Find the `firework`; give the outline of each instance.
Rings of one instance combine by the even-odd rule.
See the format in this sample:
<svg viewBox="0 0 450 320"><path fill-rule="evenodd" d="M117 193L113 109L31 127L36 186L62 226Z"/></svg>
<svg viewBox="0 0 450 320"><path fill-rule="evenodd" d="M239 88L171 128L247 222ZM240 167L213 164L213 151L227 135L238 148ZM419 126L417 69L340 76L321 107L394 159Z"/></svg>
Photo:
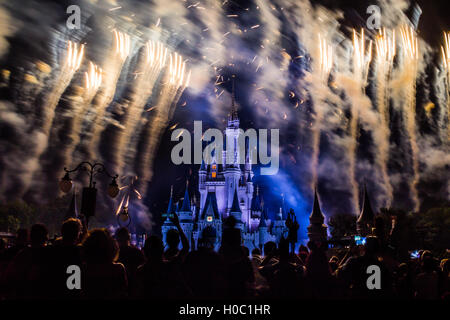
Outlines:
<svg viewBox="0 0 450 320"><path fill-rule="evenodd" d="M353 29L353 73L357 76L357 80L361 83L360 84L363 91L366 84L369 66L372 58L372 42L370 40L366 50L366 42L364 34L364 29L361 29L361 36L358 36L357 32Z"/></svg>
<svg viewBox="0 0 450 320"><path fill-rule="evenodd" d="M91 62L90 61L89 67L89 71L85 73L85 82L86 96L86 100L87 104L89 104L99 88L102 82L102 69L96 65Z"/></svg>
<svg viewBox="0 0 450 320"><path fill-rule="evenodd" d="M98 88L98 95L93 107L95 114L89 134L88 138L84 142L84 151L85 155L80 156L81 159L85 158L90 159L96 158L99 136L104 128L104 117L106 109L112 101L116 90L118 80L125 61L130 52L130 40L129 35L118 31L114 29L113 34L114 45L110 51L102 72L103 73L101 87Z"/></svg>
<svg viewBox="0 0 450 320"><path fill-rule="evenodd" d="M171 118L175 109L174 107L185 89L189 84L191 72L186 72L186 64L182 56L177 53L172 53L169 57L169 64L166 76L166 83L162 90L160 98L156 107L156 114L153 120L147 122L142 134L143 145L136 158L135 164L137 165L136 170L137 174L140 178L140 188L145 195L147 182L151 179L152 171L152 164L156 149L160 140L160 137Z"/></svg>
<svg viewBox="0 0 450 320"><path fill-rule="evenodd" d="M419 202L417 189L419 165L418 158L418 150L416 132L416 123L415 119L416 109L416 82L419 58L419 52L418 39L413 28L403 26L400 30L402 49L402 60L401 67L403 75L406 80L405 89L406 98L403 107L403 116L405 117L406 129L408 134L411 147L411 156L413 164L413 176L411 180L410 187L415 210L419 210Z"/></svg>
<svg viewBox="0 0 450 320"><path fill-rule="evenodd" d="M84 55L84 45L79 45L71 41L68 41L67 52L66 58L62 69L55 86L48 97L47 102L43 107L45 115L42 124L42 130L47 137L52 126L56 106L61 96L69 84L73 77L73 76L80 66Z"/></svg>
<svg viewBox="0 0 450 320"><path fill-rule="evenodd" d="M331 71L333 64L333 50L331 45L329 45L325 38L324 40L319 33L319 47L320 59L319 57L320 65L320 73L322 81L328 81L329 75Z"/></svg>
<svg viewBox="0 0 450 320"><path fill-rule="evenodd" d="M395 55L396 53L395 30L388 34L384 28L382 29L376 37L375 41L376 53L376 97L378 109L380 117L379 129L380 134L377 140L377 152L375 156L377 162L381 170L382 178L384 182L387 199L385 206L389 207L392 201L393 195L392 196L393 191L388 174L389 137L389 112L388 108L389 94L388 85Z"/></svg>
<svg viewBox="0 0 450 320"><path fill-rule="evenodd" d="M128 56L130 52L130 38L128 34L123 33L116 30L114 30L115 47L115 51L116 53L120 58L120 59L124 61Z"/></svg>
<svg viewBox="0 0 450 320"><path fill-rule="evenodd" d="M116 171L121 173L125 165L125 158L133 159L135 155L135 146L132 142L132 135L139 130L138 125L141 119L142 114L145 110L145 105L152 93L153 88L160 73L166 64L167 56L167 49L163 44L158 42L148 41L144 48L145 56L138 65L138 69L142 72L136 79L132 87L131 94L129 98L129 102L124 115L121 121L121 127L124 129L119 128L115 131L118 137L114 139L115 143L112 148L117 151L111 156L116 159L117 166Z"/></svg>
<svg viewBox="0 0 450 320"><path fill-rule="evenodd" d="M312 178L312 183L311 187L314 188L317 184L317 171L319 154L320 138L321 127L323 118L323 111L321 105L323 103L322 90L320 89L315 90L318 94L315 110L315 121L312 133L312 146L313 150L311 162ZM331 45L319 33L319 40L318 44L319 50L319 57L317 65L320 81L318 85L321 86L327 86L329 77L333 64L333 50Z"/></svg>
<svg viewBox="0 0 450 320"><path fill-rule="evenodd" d="M450 82L450 32L445 32L443 33L444 37L444 44L441 48L442 58L443 62L444 70L446 74L446 78L447 88L446 92L447 106L447 140L450 135Z"/></svg>

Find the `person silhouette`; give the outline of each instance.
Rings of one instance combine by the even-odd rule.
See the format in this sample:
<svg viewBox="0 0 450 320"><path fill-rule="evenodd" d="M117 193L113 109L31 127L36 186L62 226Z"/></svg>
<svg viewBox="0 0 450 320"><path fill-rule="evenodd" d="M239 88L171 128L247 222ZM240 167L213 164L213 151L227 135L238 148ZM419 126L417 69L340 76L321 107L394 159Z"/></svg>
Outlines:
<svg viewBox="0 0 450 320"><path fill-rule="evenodd" d="M288 216L286 220L286 226L288 229L288 233L287 240L290 245L292 254L293 253L295 253L295 245L297 242L297 232L299 228L299 225L296 219L296 217L293 209L291 208L288 214Z"/></svg>
<svg viewBox="0 0 450 320"><path fill-rule="evenodd" d="M123 264L117 262L119 248L116 242L107 229L92 229L88 234L82 245L83 253L85 261L85 265L82 272L82 286L83 296L87 298L102 299L110 299L126 297L128 288L127 276L125 268Z"/></svg>

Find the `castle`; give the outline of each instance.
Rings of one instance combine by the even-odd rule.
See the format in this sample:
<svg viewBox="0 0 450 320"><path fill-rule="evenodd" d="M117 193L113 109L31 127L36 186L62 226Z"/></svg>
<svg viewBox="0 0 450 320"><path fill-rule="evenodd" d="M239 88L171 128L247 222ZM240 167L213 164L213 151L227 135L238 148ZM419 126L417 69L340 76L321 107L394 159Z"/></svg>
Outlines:
<svg viewBox="0 0 450 320"><path fill-rule="evenodd" d="M286 225L287 214L283 197L281 206L273 221L268 218L267 208L263 208L262 201L258 187L254 188L253 179L252 163L249 150L247 150L243 167L239 163L239 148L234 148L233 163L226 163L226 149L222 155L224 165L217 163L214 156L210 165L202 163L198 173L199 179L198 189L200 194L200 200L197 205L196 201L191 202L187 185L183 198L176 205L173 198L173 190L171 190L170 198L165 220L162 226L163 241L166 246L167 232L175 227L168 217L172 214L177 214L182 228L186 236L191 242L191 249L196 249L203 230L208 226L214 228L216 235L215 246L217 250L221 243L224 217L233 216L237 222L235 227L241 230L242 244L251 251L255 248L261 249L266 242L271 241L278 243L281 237L286 237L288 233ZM325 218L321 210L317 190L315 190L312 212L309 217L310 224L307 228L308 239L316 241L327 241L327 227L325 223ZM370 234L374 223L374 214L371 207L366 187L364 187L364 197L362 209L357 220L357 234L365 236ZM234 90L233 90L231 111L228 117L227 127L224 131L227 141L231 139L237 147L240 133L239 126L239 120L234 101Z"/></svg>
<svg viewBox="0 0 450 320"><path fill-rule="evenodd" d="M166 236L168 231L175 227L169 218L169 214L177 214L184 233L191 242L191 248L196 248L203 229L209 226L214 228L216 232L216 248L220 247L222 231L222 223L225 218L231 215L235 218L237 222L235 227L240 229L243 243L250 251L255 248L261 248L268 241L278 242L282 236L286 236L287 232L285 221L287 214L283 203L274 221L269 220L267 209L264 209L258 187L255 188L252 180L254 176L252 169L252 162L247 148L244 165L239 164L239 148L235 148L232 164L226 162L226 150L222 152L223 164L217 164L214 156L210 165L206 165L203 161L198 173L199 179L198 189L200 194L199 205L191 203L187 185L184 197L179 205L175 205L172 190L165 220L162 226L163 241L166 245ZM227 127L224 131L227 141L234 141L234 145L237 146L240 133L238 116L234 101L234 94L233 94L231 111L228 117Z"/></svg>

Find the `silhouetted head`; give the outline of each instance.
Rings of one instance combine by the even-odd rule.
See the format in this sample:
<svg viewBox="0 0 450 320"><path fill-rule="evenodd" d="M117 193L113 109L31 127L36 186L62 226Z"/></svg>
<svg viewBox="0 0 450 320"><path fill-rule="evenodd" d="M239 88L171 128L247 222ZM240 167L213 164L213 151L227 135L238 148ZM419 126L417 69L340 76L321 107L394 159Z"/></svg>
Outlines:
<svg viewBox="0 0 450 320"><path fill-rule="evenodd" d="M429 256L425 256L422 261L422 264L421 264L423 272L430 273L435 270L435 261L431 255Z"/></svg>
<svg viewBox="0 0 450 320"><path fill-rule="evenodd" d="M367 255L374 255L378 253L379 249L379 242L377 237L372 236L368 236L367 238L366 236L366 242L364 246L366 256Z"/></svg>
<svg viewBox="0 0 450 320"><path fill-rule="evenodd" d="M237 222L234 216L231 215L223 219L223 225L224 229L230 228L234 228Z"/></svg>
<svg viewBox="0 0 450 320"><path fill-rule="evenodd" d="M36 224L31 227L30 237L31 243L31 245L35 247L44 246L48 239L48 231L46 227L42 224Z"/></svg>
<svg viewBox="0 0 450 320"><path fill-rule="evenodd" d="M80 220L73 218L69 218L62 224L61 231L62 238L64 243L72 244L76 244L76 243L79 239L80 234L82 226Z"/></svg>
<svg viewBox="0 0 450 320"><path fill-rule="evenodd" d="M420 252L420 261L423 261L428 258L432 258L432 253L428 250L423 250L421 254Z"/></svg>
<svg viewBox="0 0 450 320"><path fill-rule="evenodd" d="M264 244L264 252L265 256L271 255L275 255L277 247L275 242L271 241L270 241Z"/></svg>
<svg viewBox="0 0 450 320"><path fill-rule="evenodd" d="M174 229L170 229L167 233L166 237L166 241L169 247L169 248L174 249L178 248L178 246L180 242L180 236L178 230Z"/></svg>
<svg viewBox="0 0 450 320"><path fill-rule="evenodd" d="M30 242L28 229L22 228L21 228L17 230L16 239L16 245L26 246Z"/></svg>
<svg viewBox="0 0 450 320"><path fill-rule="evenodd" d="M398 265L397 269L397 273L398 275L402 275L402 276L407 274L408 272L408 265L406 263L402 263Z"/></svg>
<svg viewBox="0 0 450 320"><path fill-rule="evenodd" d="M260 256L261 254L261 252L259 248L254 248L251 253L253 257L254 256Z"/></svg>
<svg viewBox="0 0 450 320"><path fill-rule="evenodd" d="M329 265L331 272L335 272L337 270L338 266L338 262L334 261L331 261L330 259L329 264Z"/></svg>
<svg viewBox="0 0 450 320"><path fill-rule="evenodd" d="M301 244L298 250L299 254L300 252L304 252L308 253L308 249L305 245Z"/></svg>
<svg viewBox="0 0 450 320"><path fill-rule="evenodd" d="M216 235L217 237L216 231L213 227L209 226L207 226L207 227L203 229L201 237L201 239L199 239L199 247L209 248L210 249L214 248L216 241Z"/></svg>
<svg viewBox="0 0 450 320"><path fill-rule="evenodd" d="M283 237L280 240L278 247L279 254L280 258L280 260L287 260L289 256L289 241Z"/></svg>
<svg viewBox="0 0 450 320"><path fill-rule="evenodd" d="M125 227L120 227L122 228L117 229L115 235L115 237L120 247L121 246L125 246L129 245L129 244L131 237L129 230Z"/></svg>
<svg viewBox="0 0 450 320"><path fill-rule="evenodd" d="M162 260L163 253L164 251L164 247L162 241L159 236L152 235L146 239L143 250L145 255L149 260L153 261L157 261Z"/></svg>
<svg viewBox="0 0 450 320"><path fill-rule="evenodd" d="M87 263L110 263L114 262L117 258L118 252L118 247L116 242L107 229L101 228L103 229L94 229L90 231L87 237L83 243L83 250L85 257Z"/></svg>
<svg viewBox="0 0 450 320"><path fill-rule="evenodd" d="M243 250L245 256L248 257L249 257L250 253L248 248L246 246L242 246L242 250Z"/></svg>

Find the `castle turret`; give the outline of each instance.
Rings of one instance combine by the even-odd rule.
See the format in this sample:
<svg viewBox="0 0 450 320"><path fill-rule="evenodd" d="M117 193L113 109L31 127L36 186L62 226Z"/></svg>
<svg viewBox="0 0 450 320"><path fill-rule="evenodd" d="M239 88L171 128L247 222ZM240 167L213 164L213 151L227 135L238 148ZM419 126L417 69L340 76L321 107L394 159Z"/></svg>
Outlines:
<svg viewBox="0 0 450 320"><path fill-rule="evenodd" d="M188 239L191 239L193 228L193 212L192 212L190 199L188 189L189 184L186 181L186 187L184 197L178 213L181 227L183 230L185 234Z"/></svg>
<svg viewBox="0 0 450 320"><path fill-rule="evenodd" d="M239 205L239 201L237 193L237 189L235 189L234 193L232 206L230 209L230 214L235 218L236 222L236 228L241 229L241 231L243 231L242 214L242 212Z"/></svg>
<svg viewBox="0 0 450 320"><path fill-rule="evenodd" d="M285 222L283 215L283 209L284 208L280 207L272 226L272 233L275 237L276 238L276 242L279 242L282 236L284 236L287 231L286 225Z"/></svg>
<svg viewBox="0 0 450 320"><path fill-rule="evenodd" d="M170 219L170 215L176 214L176 209L173 200L173 186L171 186L171 189L169 202L167 210L165 214L163 214L163 217L165 217L165 220L162 226L162 231L163 241L164 245L166 242L166 238L167 232L171 229L176 228L175 226Z"/></svg>
<svg viewBox="0 0 450 320"><path fill-rule="evenodd" d="M264 210L261 215L260 222L258 227L259 245L261 251L262 249L262 248L267 241L268 235L268 229L266 221L267 217L267 210Z"/></svg>
<svg viewBox="0 0 450 320"><path fill-rule="evenodd" d="M314 202L312 212L309 218L311 224L307 228L308 236L311 241L316 241L323 242L327 241L327 227L324 223L324 216L321 210L317 193L317 190L315 190L314 197Z"/></svg>
<svg viewBox="0 0 450 320"><path fill-rule="evenodd" d="M374 228L374 220L375 216L371 206L369 197L366 186L364 183L364 195L362 207L361 212L357 220L357 230L358 234L362 236L366 236L370 234L372 231L373 226Z"/></svg>

